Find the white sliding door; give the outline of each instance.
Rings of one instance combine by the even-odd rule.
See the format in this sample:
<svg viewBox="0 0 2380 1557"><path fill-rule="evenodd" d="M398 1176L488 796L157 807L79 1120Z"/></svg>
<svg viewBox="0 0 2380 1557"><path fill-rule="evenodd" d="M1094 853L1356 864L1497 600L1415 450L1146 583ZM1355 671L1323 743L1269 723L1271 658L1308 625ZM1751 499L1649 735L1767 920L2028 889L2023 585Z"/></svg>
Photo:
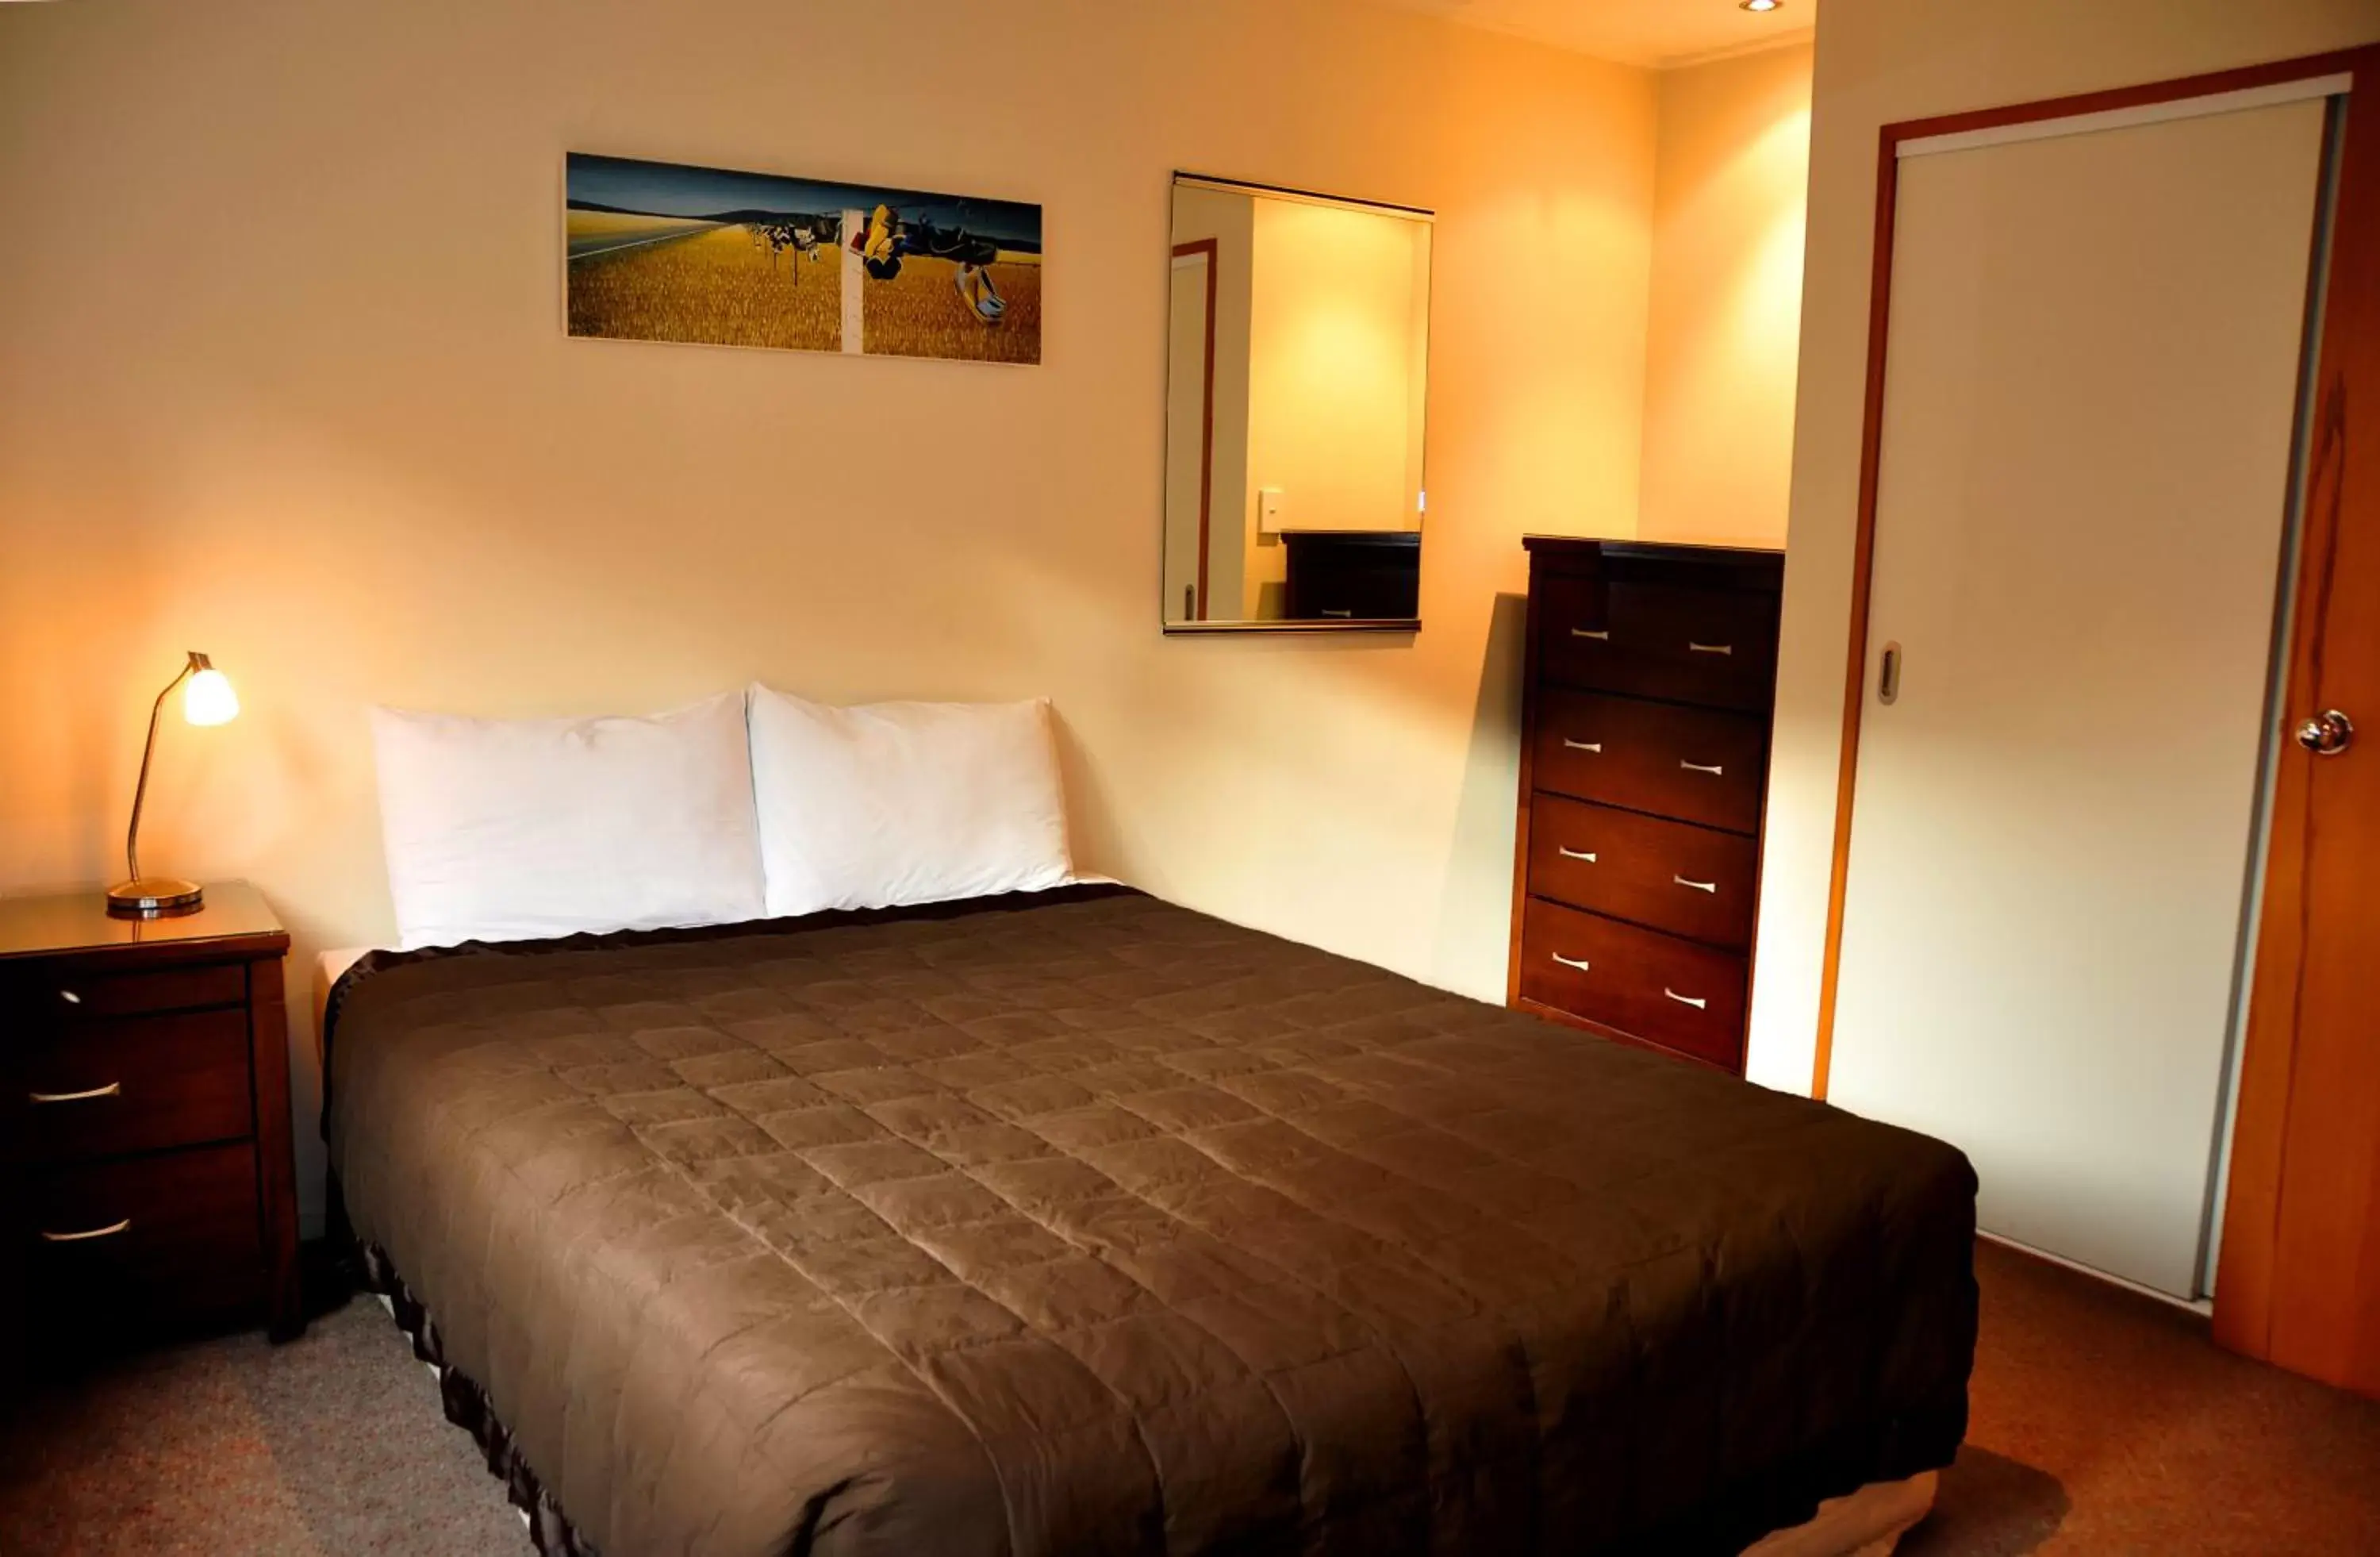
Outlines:
<svg viewBox="0 0 2380 1557"><path fill-rule="evenodd" d="M1975 1161L1986 1230L2179 1296L2194 1295L2216 1129L2259 765L2325 107L2312 100L2077 133L2050 134L1903 157L1900 169L1869 636L1829 1099L1847 1108L1943 1137ZM1879 699L1879 661L1889 643L1902 651L1897 699Z"/></svg>

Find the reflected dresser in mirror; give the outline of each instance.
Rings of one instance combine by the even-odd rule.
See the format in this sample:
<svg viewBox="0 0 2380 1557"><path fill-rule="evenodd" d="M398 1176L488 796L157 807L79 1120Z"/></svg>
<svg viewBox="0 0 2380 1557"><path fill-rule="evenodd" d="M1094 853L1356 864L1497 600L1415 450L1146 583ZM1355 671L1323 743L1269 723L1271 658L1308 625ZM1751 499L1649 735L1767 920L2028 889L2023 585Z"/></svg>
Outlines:
<svg viewBox="0 0 2380 1557"><path fill-rule="evenodd" d="M1512 1005L1740 1074L1743 1067L1749 980L1774 690L1783 561L1780 551L1531 537L1513 922L1508 994Z"/></svg>

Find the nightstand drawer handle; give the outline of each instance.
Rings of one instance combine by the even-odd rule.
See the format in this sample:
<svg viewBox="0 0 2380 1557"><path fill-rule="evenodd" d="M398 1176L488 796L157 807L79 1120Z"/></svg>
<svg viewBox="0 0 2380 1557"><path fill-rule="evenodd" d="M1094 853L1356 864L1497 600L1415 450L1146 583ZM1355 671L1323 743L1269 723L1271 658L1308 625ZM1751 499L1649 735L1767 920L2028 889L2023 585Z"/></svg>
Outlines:
<svg viewBox="0 0 2380 1557"><path fill-rule="evenodd" d="M1583 972L1590 970L1591 965L1588 960L1570 958L1558 953L1549 954L1556 963Z"/></svg>
<svg viewBox="0 0 2380 1557"><path fill-rule="evenodd" d="M1665 986L1663 991L1669 999L1698 1009L1706 1009L1707 1000L1704 998L1682 995Z"/></svg>
<svg viewBox="0 0 2380 1557"><path fill-rule="evenodd" d="M67 1243L101 1238L125 1233L131 1225L131 1219L126 1218L110 1225L79 1232L64 1233L42 1231L41 1235L43 1240L54 1243Z"/></svg>
<svg viewBox="0 0 2380 1557"><path fill-rule="evenodd" d="M117 1096L121 1090L121 1083L112 1082L104 1086L86 1090L63 1093L29 1092L29 1101L35 1104L47 1104L88 1101Z"/></svg>
<svg viewBox="0 0 2380 1557"><path fill-rule="evenodd" d="M1690 640L1688 644L1689 652L1706 653L1731 656L1733 646L1722 644L1706 644L1696 641Z"/></svg>
<svg viewBox="0 0 2380 1557"><path fill-rule="evenodd" d="M1722 777L1724 771L1723 765L1707 765L1695 763L1690 760L1681 760L1680 764L1681 769Z"/></svg>
<svg viewBox="0 0 2380 1557"><path fill-rule="evenodd" d="M1597 754L1602 753L1603 748L1601 742L1586 742L1565 736L1561 742L1566 748L1581 750Z"/></svg>
<svg viewBox="0 0 2380 1557"><path fill-rule="evenodd" d="M1677 884L1690 889L1702 891L1716 895L1717 883L1691 880L1673 873L1673 882Z"/></svg>
<svg viewBox="0 0 2380 1557"><path fill-rule="evenodd" d="M1572 627L1571 633L1572 637L1598 640L1608 640L1609 637L1609 631Z"/></svg>
<svg viewBox="0 0 2380 1557"><path fill-rule="evenodd" d="M1558 845L1558 854L1563 858L1579 860L1589 863L1597 863L1597 852L1575 850L1565 845Z"/></svg>
<svg viewBox="0 0 2380 1557"><path fill-rule="evenodd" d="M70 990L61 989L58 992L61 999L66 1003L71 1004L80 1004L82 997L78 993Z"/></svg>

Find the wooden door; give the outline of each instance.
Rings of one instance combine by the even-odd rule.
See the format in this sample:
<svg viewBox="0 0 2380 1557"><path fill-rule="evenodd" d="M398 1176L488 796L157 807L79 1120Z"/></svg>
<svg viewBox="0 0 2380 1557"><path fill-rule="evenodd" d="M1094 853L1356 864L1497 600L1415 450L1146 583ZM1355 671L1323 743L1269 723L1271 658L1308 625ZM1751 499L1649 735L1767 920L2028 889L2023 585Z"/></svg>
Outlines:
<svg viewBox="0 0 2380 1557"><path fill-rule="evenodd" d="M2357 90L2335 138L2330 255L2303 465L2303 539L2283 712L2286 739L2279 749L2215 1306L2215 1333L2225 1344L2321 1379L2380 1397L2380 47L2350 55ZM2343 744L2320 723L2333 710L2363 727Z"/></svg>

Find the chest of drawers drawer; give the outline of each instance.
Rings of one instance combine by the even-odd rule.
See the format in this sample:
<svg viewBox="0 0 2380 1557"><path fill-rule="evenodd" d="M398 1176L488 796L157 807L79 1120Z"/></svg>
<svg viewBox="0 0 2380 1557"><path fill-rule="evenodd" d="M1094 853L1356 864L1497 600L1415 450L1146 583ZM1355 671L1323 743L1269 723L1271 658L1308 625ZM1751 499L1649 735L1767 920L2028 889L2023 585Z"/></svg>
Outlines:
<svg viewBox="0 0 2380 1557"><path fill-rule="evenodd" d="M1732 950L1749 946L1754 919L1758 850L1753 838L1541 793L1533 797L1529 833L1528 886L1531 894Z"/></svg>
<svg viewBox="0 0 2380 1557"><path fill-rule="evenodd" d="M201 1144L249 1136L254 1126L248 1011L237 1007L74 1023L37 1036L23 1044L6 1068L23 1099L23 1156L31 1162L45 1163Z"/></svg>
<svg viewBox="0 0 2380 1557"><path fill-rule="evenodd" d="M1540 659L1548 680L1560 684L1744 711L1764 711L1774 695L1777 597L1755 592L1584 578L1549 579L1543 593L1538 628Z"/></svg>
<svg viewBox="0 0 2380 1557"><path fill-rule="evenodd" d="M1586 1015L1604 1025L1730 1071L1742 1067L1748 968L1744 957L1535 898L1524 908L1519 982L1522 997L1556 1009Z"/></svg>
<svg viewBox="0 0 2380 1557"><path fill-rule="evenodd" d="M1534 765L1536 785L1542 790L1749 833L1758 831L1767 736L1764 723L1747 715L1548 687L1543 694Z"/></svg>

